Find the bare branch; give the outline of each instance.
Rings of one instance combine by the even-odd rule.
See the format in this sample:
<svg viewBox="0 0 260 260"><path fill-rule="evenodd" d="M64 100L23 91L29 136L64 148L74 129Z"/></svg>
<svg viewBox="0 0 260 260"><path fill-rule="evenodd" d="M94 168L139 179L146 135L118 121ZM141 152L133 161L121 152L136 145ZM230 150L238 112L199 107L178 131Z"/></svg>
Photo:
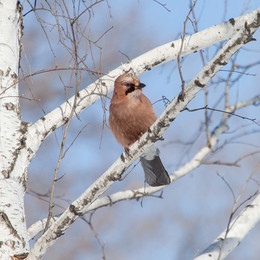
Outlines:
<svg viewBox="0 0 260 260"><path fill-rule="evenodd" d="M196 4L197 0L195 0L188 13L184 22L183 29L183 31L181 35L181 44L179 52L177 57L178 67L179 75L181 80L181 84L182 92L180 96L179 94L179 97L181 100L184 99L184 92L185 83L182 72L182 68L180 58L181 58L184 45L184 41L186 34L186 25L189 19L190 19L189 17L193 10Z"/></svg>
<svg viewBox="0 0 260 260"><path fill-rule="evenodd" d="M226 242L227 242L227 238L232 227L231 221L233 220L234 215L239 208L242 204L238 205L239 202L241 197L245 190L249 182L252 178L255 173L256 173L260 166L260 163L257 164L257 165L250 175L245 183L236 199L235 199L233 207L231 211L230 217L229 218L227 227L224 238L222 242L222 244L219 251L218 260L221 260L222 254L224 254L224 250ZM234 193L233 194L234 196Z"/></svg>
<svg viewBox="0 0 260 260"><path fill-rule="evenodd" d="M93 215L95 212L94 210L90 215L89 220L85 219L87 218L82 217L81 219L86 222L89 226L95 237L98 243L101 248L102 252L102 259L105 260L106 260L105 247L105 243L100 239L99 235L95 229L92 223L92 219Z"/></svg>
<svg viewBox="0 0 260 260"><path fill-rule="evenodd" d="M195 112L197 111L206 109L209 110L216 112L220 112L229 116L235 116L240 118L243 119L251 121L255 124L259 126L260 126L260 123L256 122L256 118L251 118L239 115L230 111L236 111L234 110L240 109L246 106L254 104L258 101L260 100L260 95L259 95L249 100L243 101L232 106L228 107L227 111L219 109L207 107L206 106L199 108L193 109L185 108L181 111Z"/></svg>
<svg viewBox="0 0 260 260"><path fill-rule="evenodd" d="M168 43L164 45L154 49L123 65L114 70L107 75L101 78L78 93L78 100L75 114L79 113L95 102L103 95L105 95L113 89L113 82L116 77L121 74L132 69L135 71L136 75L139 75L157 66L177 58L182 41L181 39L176 41ZM194 34L185 38L181 55L184 56L190 53L200 50L217 42L222 41L236 34L241 32L241 28L245 28L243 25L246 20L248 25L254 27L251 32L256 29L258 25L255 22L258 12L260 12L260 7L259 9L241 17L235 19L230 22L229 21ZM35 124L28 126L28 132L26 136L26 142L30 143L31 153L26 155L28 162L31 160L41 144L43 140L59 127L65 124L69 116L74 98L73 97L67 101L67 102L40 119Z"/></svg>
<svg viewBox="0 0 260 260"><path fill-rule="evenodd" d="M224 65L226 65L228 61L234 54L238 50L251 39L253 33L258 27L260 24L253 23L248 25L250 29L250 35L248 32L248 27L239 33L226 43L224 47L217 54L198 74L185 88L185 99L182 101L176 97L166 108L162 114L151 127L149 132L145 133L140 139L132 145L128 155L122 154L120 158L100 177L75 201L70 206L52 226L38 239L30 253L27 259L31 259L36 256L40 258L45 252L55 241L58 237L62 235L71 224L80 216L81 216L87 212L89 206L117 180L121 179L123 173L152 143L156 142L173 121L178 115L196 95ZM213 136L216 136L222 131L227 130L224 123L222 128L217 129L213 132ZM217 136L212 141L213 146L217 141Z"/></svg>
<svg viewBox="0 0 260 260"><path fill-rule="evenodd" d="M238 246L243 238L247 235L260 219L260 196L258 192L253 195L253 196L257 195L253 201L248 205L244 209L231 223L231 221L236 210L237 204L245 188L252 177L259 168L260 166L260 162L252 172L249 177L247 181L236 200L235 204L234 204L228 225L227 229L218 236L207 249L206 249L197 257L193 260L216 259L224 259L234 248Z"/></svg>
<svg viewBox="0 0 260 260"><path fill-rule="evenodd" d="M73 20L71 24L73 27L74 24L84 13L97 4L98 4L104 1L105 0L101 0L97 1L89 6L83 11L75 18Z"/></svg>
<svg viewBox="0 0 260 260"><path fill-rule="evenodd" d="M168 4L164 4L160 2L157 0L152 0L155 2L159 4L160 5L169 12L170 12L172 11L165 6Z"/></svg>
<svg viewBox="0 0 260 260"><path fill-rule="evenodd" d="M72 107L69 115L63 135L62 142L60 148L59 156L53 177L53 180L50 194L49 205L49 211L47 220L44 232L46 232L49 227L50 222L52 217L53 201L55 187L56 183L60 178L57 178L58 174L58 172L61 162L64 157L64 148L68 130L76 109L79 89L80 80L79 75L79 70L78 53L77 49L78 45L75 34L74 24L75 24L70 17L70 14L67 8L66 3L62 0L65 9L70 22L70 26L72 37L72 47L74 50L74 64L76 69L75 70L75 83L76 85L74 94Z"/></svg>

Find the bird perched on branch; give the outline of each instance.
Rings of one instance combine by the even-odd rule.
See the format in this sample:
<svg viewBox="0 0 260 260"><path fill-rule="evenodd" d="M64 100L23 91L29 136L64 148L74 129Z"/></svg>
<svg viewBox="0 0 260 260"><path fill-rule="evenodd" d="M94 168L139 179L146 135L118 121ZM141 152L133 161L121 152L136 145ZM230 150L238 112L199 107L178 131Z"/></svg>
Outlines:
<svg viewBox="0 0 260 260"><path fill-rule="evenodd" d="M142 88L146 85L140 82L139 78L132 74L124 74L115 79L114 91L109 110L110 111L109 122L110 127L117 141L127 150L131 144L140 138L157 119L150 101L142 92ZM155 144L152 144L144 153L140 158L142 166L144 170L146 180L149 185L156 186L166 185L170 183L170 178L161 161L159 155L159 151Z"/></svg>

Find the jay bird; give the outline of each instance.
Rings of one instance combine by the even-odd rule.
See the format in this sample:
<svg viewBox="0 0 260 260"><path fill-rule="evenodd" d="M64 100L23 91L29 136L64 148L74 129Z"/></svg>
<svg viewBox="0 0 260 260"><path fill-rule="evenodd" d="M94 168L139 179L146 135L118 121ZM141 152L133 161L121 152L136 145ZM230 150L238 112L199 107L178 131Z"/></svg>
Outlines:
<svg viewBox="0 0 260 260"><path fill-rule="evenodd" d="M150 101L142 92L142 88L146 85L140 82L139 78L132 74L127 73L118 77L115 81L114 86L114 90L109 110L109 125L117 141L127 150L129 146L139 139L157 119ZM170 184L170 178L161 161L159 155L159 151L155 144L152 144L140 157L141 162L145 175L146 182L151 186L158 186Z"/></svg>

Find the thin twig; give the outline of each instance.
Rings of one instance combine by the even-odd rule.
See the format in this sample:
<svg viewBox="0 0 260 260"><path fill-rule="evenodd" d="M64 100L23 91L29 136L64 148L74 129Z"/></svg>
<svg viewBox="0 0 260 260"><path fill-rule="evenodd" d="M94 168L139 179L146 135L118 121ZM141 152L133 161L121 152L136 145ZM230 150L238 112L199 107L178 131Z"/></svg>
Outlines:
<svg viewBox="0 0 260 260"><path fill-rule="evenodd" d="M87 123L78 133L71 143L68 147L64 152L62 157L63 159L70 148L74 143L79 136L82 132L88 125Z"/></svg>
<svg viewBox="0 0 260 260"><path fill-rule="evenodd" d="M90 214L89 220L88 221L85 217L81 217L82 220L86 222L89 226L92 232L93 232L96 239L98 243L101 248L102 252L102 259L105 260L106 260L105 247L105 243L101 241L101 240L92 223L92 218L95 212L96 211L92 211Z"/></svg>
<svg viewBox="0 0 260 260"><path fill-rule="evenodd" d="M172 11L165 6L168 4L164 4L160 2L157 0L152 0L157 3L167 10L169 12L170 12Z"/></svg>
<svg viewBox="0 0 260 260"><path fill-rule="evenodd" d="M235 200L234 199L234 204L232 208L230 216L228 222L224 238L222 242L222 245L219 251L219 254L217 260L220 260L223 252L224 246L226 242L228 234L231 228L231 223L235 214L237 211L240 206L241 208L241 205L250 199L258 194L258 191L251 196L242 203L239 206L238 203L247 186L249 182L252 178L255 173L256 173L260 166L260 162L259 162L251 173L241 190L239 194ZM234 197L234 193L232 193L233 195ZM229 184L228 187L230 188ZM227 183L226 181L225 183ZM232 189L231 190L232 192Z"/></svg>
<svg viewBox="0 0 260 260"><path fill-rule="evenodd" d="M228 166L232 166L239 167L239 165L235 163L231 163L218 161L202 161L199 163L206 165L219 165Z"/></svg>
<svg viewBox="0 0 260 260"><path fill-rule="evenodd" d="M61 145L57 164L55 170L53 178L53 181L50 194L49 211L49 212L44 232L49 228L49 224L52 217L53 201L55 185L58 180L57 177L58 172L61 161L63 157L63 154L65 143L66 138L69 126L75 112L76 107L77 103L77 99L79 90L79 76L78 72L79 72L78 68L79 64L78 63L77 44L76 37L75 38L74 23L70 21L70 26L72 35L73 37L72 42L74 49L74 54L75 70L76 86L75 90L73 106L72 106L69 118L65 128ZM64 0L62 0L63 3L67 13L69 20L72 21L70 17L70 15Z"/></svg>
<svg viewBox="0 0 260 260"><path fill-rule="evenodd" d="M71 26L75 25L74 24L84 13L97 4L99 4L99 3L104 1L105 0L102 0L98 1L89 6L83 11L75 18L73 20L71 23Z"/></svg>
<svg viewBox="0 0 260 260"><path fill-rule="evenodd" d="M180 96L179 94L179 99L182 100L184 100L185 96L185 83L182 72L182 67L181 62L180 60L183 48L185 36L186 36L186 25L190 15L192 11L196 4L197 0L195 0L188 13L184 22L183 32L181 34L181 44L179 52L177 57L178 67L179 75L181 80L181 84L182 92Z"/></svg>
<svg viewBox="0 0 260 260"><path fill-rule="evenodd" d="M239 115L232 112L230 112L218 109L212 108L210 108L206 106L203 107L195 109L190 109L186 107L186 108L181 111L184 111L193 112L206 109L209 110L217 112L219 112L234 116L239 117L239 118L251 121L259 126L260 126L260 123L256 122L256 119L255 118L251 118Z"/></svg>
<svg viewBox="0 0 260 260"><path fill-rule="evenodd" d="M211 147L210 137L209 126L209 118L208 111L206 108L205 113L205 117L206 133L207 143L208 147ZM192 8L193 24L195 25L194 28L196 34L198 31L198 24L195 13L194 8ZM208 88L207 83L204 88L205 98L205 105L208 106ZM203 68L206 64L203 52L201 49L200 51L199 51L203 66ZM192 0L190 0L190 4L192 7Z"/></svg>

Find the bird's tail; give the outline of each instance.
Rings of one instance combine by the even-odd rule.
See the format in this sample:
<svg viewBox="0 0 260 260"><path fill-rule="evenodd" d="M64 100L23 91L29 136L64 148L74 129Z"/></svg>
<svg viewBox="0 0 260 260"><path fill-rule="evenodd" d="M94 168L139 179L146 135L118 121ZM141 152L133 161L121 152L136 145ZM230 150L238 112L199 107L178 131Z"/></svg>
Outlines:
<svg viewBox="0 0 260 260"><path fill-rule="evenodd" d="M158 186L167 185L171 182L168 174L163 165L159 156L159 152L158 148L154 145L152 145L140 158L142 166L144 170L146 182L151 186Z"/></svg>

